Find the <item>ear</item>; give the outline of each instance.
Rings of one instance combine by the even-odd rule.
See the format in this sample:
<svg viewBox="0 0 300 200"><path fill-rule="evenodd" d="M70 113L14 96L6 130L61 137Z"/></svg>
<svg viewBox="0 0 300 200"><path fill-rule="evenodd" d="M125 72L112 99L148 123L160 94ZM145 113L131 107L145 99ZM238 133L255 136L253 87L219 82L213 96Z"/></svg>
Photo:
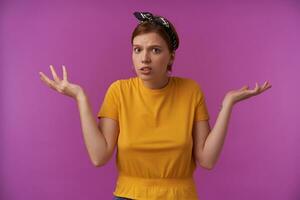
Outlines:
<svg viewBox="0 0 300 200"><path fill-rule="evenodd" d="M175 51L174 51L171 53L170 60L169 64L172 64L174 62L175 56Z"/></svg>

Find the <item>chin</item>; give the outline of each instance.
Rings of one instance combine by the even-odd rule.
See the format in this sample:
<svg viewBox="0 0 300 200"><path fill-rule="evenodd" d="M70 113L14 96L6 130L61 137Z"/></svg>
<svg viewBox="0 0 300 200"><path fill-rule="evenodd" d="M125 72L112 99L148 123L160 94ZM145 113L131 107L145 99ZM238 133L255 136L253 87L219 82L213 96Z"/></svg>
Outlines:
<svg viewBox="0 0 300 200"><path fill-rule="evenodd" d="M153 77L149 76L141 75L137 75L139 78L145 81L148 81L153 80Z"/></svg>

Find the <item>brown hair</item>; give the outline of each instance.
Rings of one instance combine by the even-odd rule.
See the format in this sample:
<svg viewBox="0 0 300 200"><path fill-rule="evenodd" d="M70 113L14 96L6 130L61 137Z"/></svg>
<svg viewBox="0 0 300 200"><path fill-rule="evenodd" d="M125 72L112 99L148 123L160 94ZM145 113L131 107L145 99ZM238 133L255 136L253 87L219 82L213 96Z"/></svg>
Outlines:
<svg viewBox="0 0 300 200"><path fill-rule="evenodd" d="M170 37L167 33L163 26L155 23L151 23L147 21L146 21L137 25L132 34L131 40L131 44L133 44L133 40L136 36L147 33L154 32L160 35L165 41L166 42L170 53L171 53L174 51L175 54L175 50L173 49L172 42ZM168 20L170 27L174 34L176 38L179 47L179 38L174 26L173 25L169 20ZM168 71L172 71L172 64L169 64L167 68ZM155 17L159 17L161 16L157 16ZM164 19L166 19L165 17Z"/></svg>

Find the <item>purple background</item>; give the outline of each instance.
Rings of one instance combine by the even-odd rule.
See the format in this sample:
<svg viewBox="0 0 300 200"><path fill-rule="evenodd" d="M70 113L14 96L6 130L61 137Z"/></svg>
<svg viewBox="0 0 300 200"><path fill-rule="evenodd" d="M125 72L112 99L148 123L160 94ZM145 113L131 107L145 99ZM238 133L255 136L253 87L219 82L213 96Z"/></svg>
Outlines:
<svg viewBox="0 0 300 200"><path fill-rule="evenodd" d="M213 128L223 98L227 91L240 88L247 84L253 89L256 81L261 84L268 79L273 87L262 94L236 104L232 113L225 143L220 158L212 172L198 167L195 176L200 200L284 200L300 200L299 143L299 117L300 15L300 1L266 1L226 3L219 1L208 3L167 1L158 3L151 1L131 1L78 1L77 3L64 1L0 1L0 65L1 79L0 190L0 199L7 200L51 200L112 199L117 174L114 157L102 168L95 168L89 159L82 135L78 110L75 100L51 90L40 80L38 72L42 71L52 78L48 64L53 64L61 77L62 73L61 65L66 64L70 82L81 85L89 96L95 117L100 107L107 88L114 80L135 76L132 69L130 36L137 22L132 13L136 11L148 11L164 16L174 23L181 40L173 68L173 75L192 78L200 84L205 94L210 115L210 123Z"/></svg>

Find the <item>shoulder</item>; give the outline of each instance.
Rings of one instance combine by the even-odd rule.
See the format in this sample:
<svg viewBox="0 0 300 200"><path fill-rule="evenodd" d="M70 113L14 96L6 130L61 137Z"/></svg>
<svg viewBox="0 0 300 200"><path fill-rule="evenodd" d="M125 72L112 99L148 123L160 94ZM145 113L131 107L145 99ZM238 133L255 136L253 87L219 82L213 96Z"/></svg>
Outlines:
<svg viewBox="0 0 300 200"><path fill-rule="evenodd" d="M120 87L120 80L116 80L112 82L111 82L108 87L108 90L111 91L115 91L119 89Z"/></svg>
<svg viewBox="0 0 300 200"><path fill-rule="evenodd" d="M138 79L135 77L130 77L132 78L123 79L119 79L114 81L110 83L109 88L109 90L112 90L116 92L127 91L136 87L137 87L138 83Z"/></svg>
<svg viewBox="0 0 300 200"><path fill-rule="evenodd" d="M115 86L113 87L119 86L119 87L123 85L132 84L132 83L137 81L136 77L129 77L131 78L123 79L119 79L114 81L110 83L110 86Z"/></svg>
<svg viewBox="0 0 300 200"><path fill-rule="evenodd" d="M198 82L197 81L190 78L184 77L173 77L174 80L177 85L179 85L183 87L185 88L183 89L188 89L194 91L202 91L200 86Z"/></svg>
<svg viewBox="0 0 300 200"><path fill-rule="evenodd" d="M138 84L138 78L136 77L129 77L131 78L123 79L119 79L116 84L122 89L128 89L134 87L136 87Z"/></svg>

